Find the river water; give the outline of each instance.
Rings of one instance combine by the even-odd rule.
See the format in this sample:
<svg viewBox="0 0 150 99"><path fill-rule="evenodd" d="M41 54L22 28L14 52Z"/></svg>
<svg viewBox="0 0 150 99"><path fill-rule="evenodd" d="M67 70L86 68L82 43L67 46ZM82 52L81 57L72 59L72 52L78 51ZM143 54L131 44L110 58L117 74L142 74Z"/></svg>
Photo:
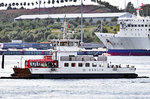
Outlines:
<svg viewBox="0 0 150 99"><path fill-rule="evenodd" d="M0 79L0 99L150 99L150 78L137 78L135 79ZM108 56L108 61L115 64L121 64L125 65L129 64L130 65L134 65L137 69L136 73L140 76L146 76L150 77L150 57L146 56ZM27 59L38 59L44 57L42 56L5 56L5 69L0 69L0 76L8 76L14 72L12 70L13 66L24 66L24 60ZM1 63L1 55L0 57L0 65Z"/></svg>

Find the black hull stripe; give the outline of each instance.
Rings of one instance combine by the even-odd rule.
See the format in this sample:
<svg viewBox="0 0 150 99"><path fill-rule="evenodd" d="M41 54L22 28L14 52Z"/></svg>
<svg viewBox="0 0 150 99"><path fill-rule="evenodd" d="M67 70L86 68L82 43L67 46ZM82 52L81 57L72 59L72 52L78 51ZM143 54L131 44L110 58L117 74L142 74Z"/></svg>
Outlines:
<svg viewBox="0 0 150 99"><path fill-rule="evenodd" d="M92 78L90 79L94 78L92 79L101 78L137 78L138 76L139 75L132 73L134 74L33 74L32 73L31 78L42 78L57 79L87 79Z"/></svg>

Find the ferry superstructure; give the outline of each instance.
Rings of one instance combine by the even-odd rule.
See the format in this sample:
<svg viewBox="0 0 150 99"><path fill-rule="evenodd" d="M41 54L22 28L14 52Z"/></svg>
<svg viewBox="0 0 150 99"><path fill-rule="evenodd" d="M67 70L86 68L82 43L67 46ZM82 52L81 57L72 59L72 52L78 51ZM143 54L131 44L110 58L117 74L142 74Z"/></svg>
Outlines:
<svg viewBox="0 0 150 99"><path fill-rule="evenodd" d="M120 30L117 34L107 33L95 33L97 36L103 43L108 49L108 53L112 55L138 55L136 56L148 55L149 57L150 53L150 18L148 17L142 17L139 15L139 11L137 11L137 16L133 15L132 17L122 17L118 19L118 23L120 24Z"/></svg>

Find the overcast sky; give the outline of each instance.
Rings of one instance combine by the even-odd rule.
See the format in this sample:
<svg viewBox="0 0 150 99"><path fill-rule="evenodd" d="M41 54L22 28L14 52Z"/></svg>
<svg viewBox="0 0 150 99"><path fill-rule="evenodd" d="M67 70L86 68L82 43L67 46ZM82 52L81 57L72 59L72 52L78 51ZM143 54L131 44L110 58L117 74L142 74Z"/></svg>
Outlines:
<svg viewBox="0 0 150 99"><path fill-rule="evenodd" d="M120 7L118 8L123 8L124 10L125 4L125 0L103 0L101 1L106 1L113 5ZM24 1L29 2L35 2L40 0L1 0L0 0L0 4L2 2L6 3L7 2L8 3L17 2L21 3L19 2L26 2ZM150 3L150 0L138 0L139 3L138 4L141 5L141 3L147 4ZM126 5L128 2L132 2L133 3L135 7L137 7L137 0L126 0ZM68 4L64 3L63 4L59 4L55 5L57 4L53 5L51 4L51 8L53 6L57 6L68 5ZM91 4L91 1L90 3L91 0L83 0L84 2L84 4ZM79 1L75 4L79 5L80 4L80 0L76 0ZM31 6L31 8L38 7L38 5L33 6L35 7ZM73 2L69 4L69 6L71 4L72 5L75 3ZM41 0L42 1L46 1L46 2L49 0ZM46 5L44 6L49 7L50 5ZM44 5L41 5L42 8ZM3 9L5 9L4 7Z"/></svg>

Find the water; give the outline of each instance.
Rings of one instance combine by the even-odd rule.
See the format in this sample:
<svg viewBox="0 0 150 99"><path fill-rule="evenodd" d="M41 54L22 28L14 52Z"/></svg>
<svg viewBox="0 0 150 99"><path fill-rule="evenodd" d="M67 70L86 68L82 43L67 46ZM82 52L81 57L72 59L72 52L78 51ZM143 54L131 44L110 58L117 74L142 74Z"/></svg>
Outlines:
<svg viewBox="0 0 150 99"><path fill-rule="evenodd" d="M0 79L0 99L51 99L149 99L150 97L150 78L138 78L136 79ZM141 76L146 76L150 77L150 57L140 56L141 57L129 56L109 56L108 59L110 63L110 61L113 63L126 65L127 64L131 65L135 65L137 69L137 73ZM1 73L0 72L0 76L9 76L12 72L13 74L12 68L14 65L19 66L17 65L21 66L20 64L21 60L21 56L5 56L6 61L5 62L5 70L0 69ZM42 56L35 56L37 57L31 56L23 56L22 60L22 67L25 59L42 58ZM0 59L1 61L1 56Z"/></svg>

